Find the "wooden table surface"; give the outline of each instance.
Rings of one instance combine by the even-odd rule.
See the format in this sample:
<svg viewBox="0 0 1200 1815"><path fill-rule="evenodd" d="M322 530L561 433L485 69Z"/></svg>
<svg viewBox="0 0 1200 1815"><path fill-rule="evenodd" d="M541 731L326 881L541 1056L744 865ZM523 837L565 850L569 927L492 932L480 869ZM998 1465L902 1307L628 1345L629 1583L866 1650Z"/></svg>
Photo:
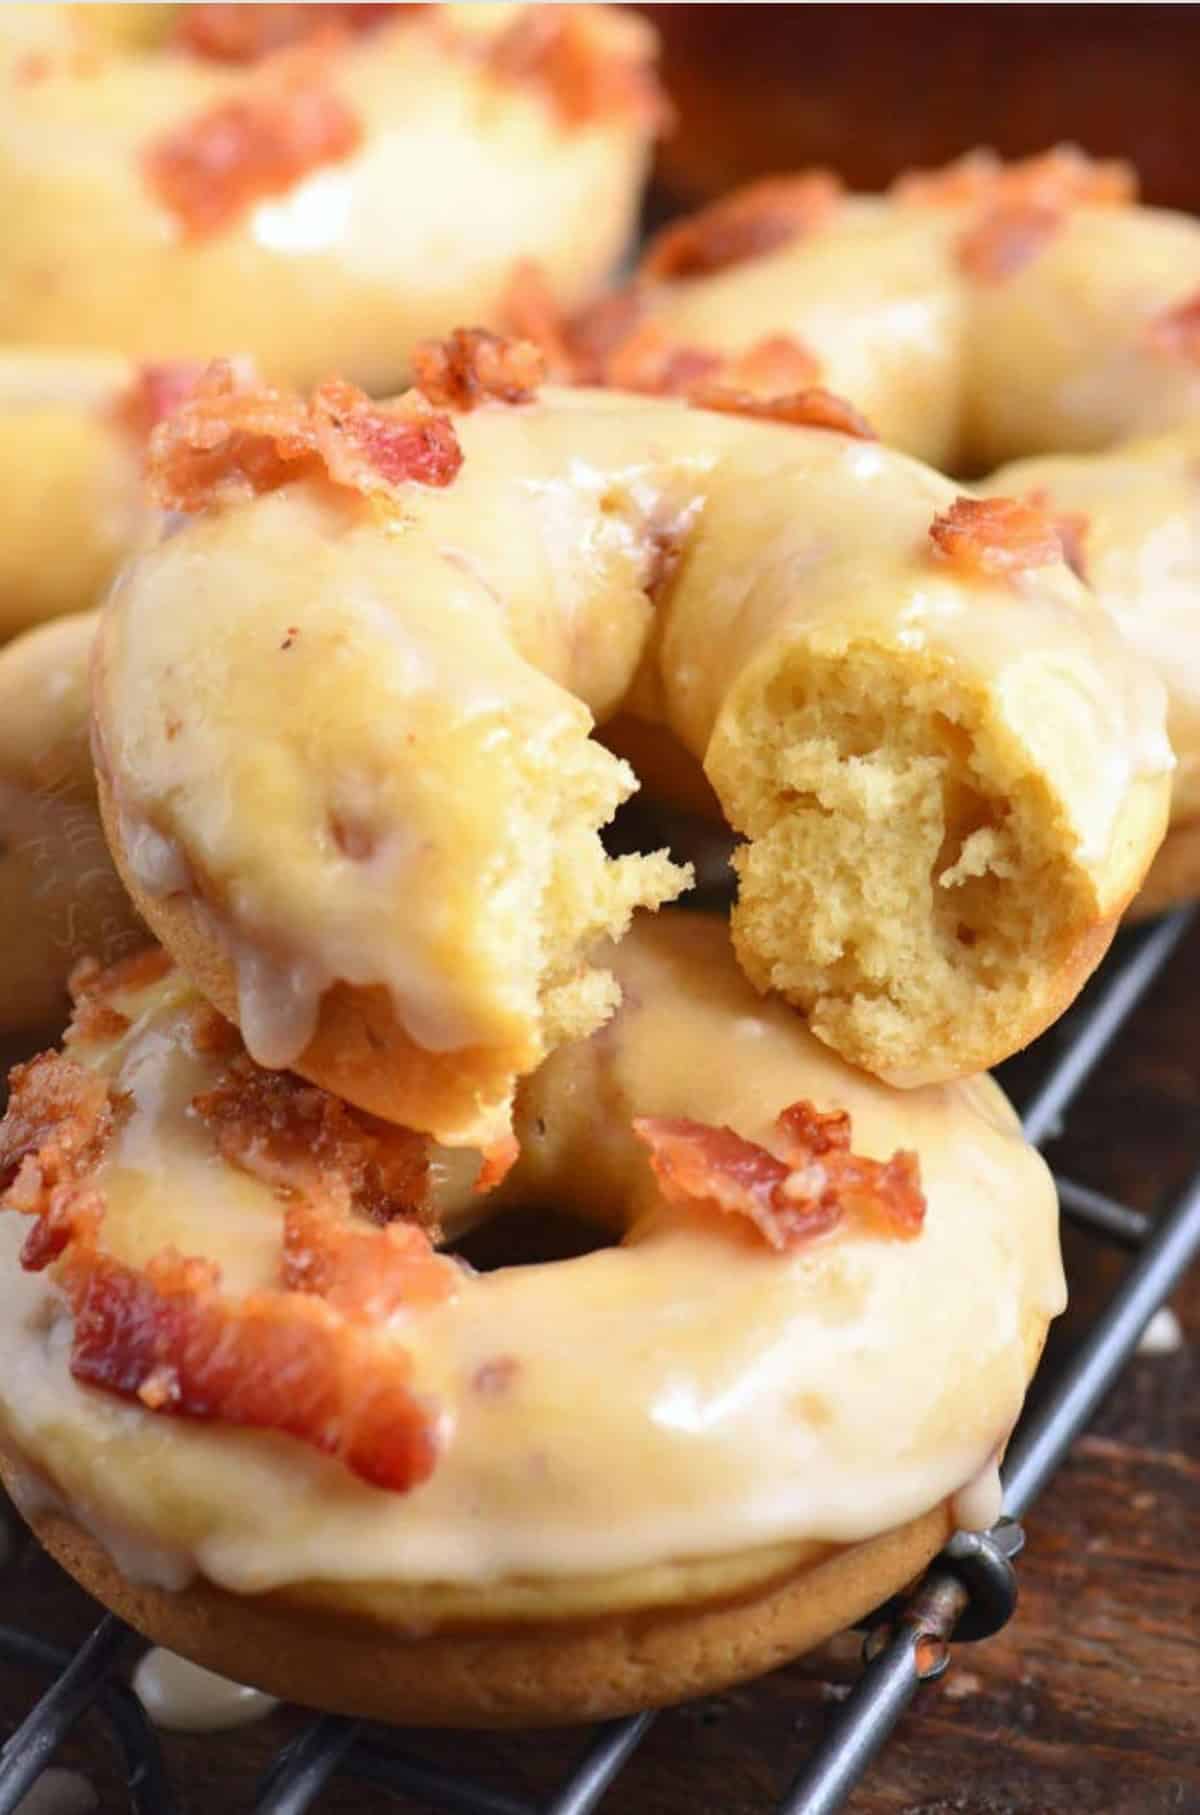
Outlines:
<svg viewBox="0 0 1200 1815"><path fill-rule="evenodd" d="M1200 1810L1200 1270L1195 1270L1174 1301L1183 1339L1162 1353L1142 1353L1027 1523L1029 1547L1020 1565L1021 1605L1009 1629L981 1645L960 1647L946 1679L928 1687L850 1806L855 1815L1156 1815ZM858 1643L848 1636L815 1657L749 1686L663 1716L603 1804L604 1815L766 1815L854 1674ZM1087 1092L1051 1155L1072 1176L1153 1211L1200 1160L1200 931L1197 925ZM187 1815L221 1815L250 1807L257 1774L302 1717L284 1709L258 1726L225 1735L164 1738L168 1760ZM428 1759L467 1766L502 1791L545 1799L577 1755L587 1735L574 1732L513 1737L413 1734L403 1743ZM3 1618L66 1644L75 1643L96 1619L96 1608L25 1539L17 1539L0 1577ZM1123 1262L1101 1244L1067 1231L1072 1307L1055 1332L1048 1369L1111 1290ZM105 1812L127 1806L101 1727L89 1716L59 1761L87 1774ZM381 1791L338 1777L317 1805L327 1815L385 1807ZM0 1666L0 1730L8 1733L38 1686L33 1679ZM1009 1074L1012 1088L1029 1083L1037 1051ZM385 1802L406 1815L432 1815L432 1804Z"/></svg>

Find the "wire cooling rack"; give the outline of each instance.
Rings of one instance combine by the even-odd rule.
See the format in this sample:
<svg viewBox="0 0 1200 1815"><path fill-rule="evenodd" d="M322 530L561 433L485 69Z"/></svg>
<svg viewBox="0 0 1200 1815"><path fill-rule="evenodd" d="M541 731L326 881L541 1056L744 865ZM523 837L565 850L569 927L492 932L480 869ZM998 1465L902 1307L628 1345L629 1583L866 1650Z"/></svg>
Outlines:
<svg viewBox="0 0 1200 1815"><path fill-rule="evenodd" d="M867 1624L863 1672L850 1694L834 1711L821 1740L790 1787L762 1815L827 1815L843 1806L922 1684L945 1672L952 1642L984 1638L1007 1623L1016 1601L1015 1559L1023 1541L1019 1519L1037 1497L1133 1353L1142 1331L1200 1250L1200 1165L1165 1213L1153 1219L1069 1178L1057 1180L1063 1213L1098 1239L1128 1252L1128 1263L1112 1299L1044 1389L1010 1447L1004 1470L1006 1516L988 1534L957 1534L911 1594L879 1610ZM298 1815L320 1808L323 1788L339 1773L372 1785L371 1808L380 1793L420 1799L429 1810L464 1815L589 1815L640 1744L656 1717L648 1712L598 1727L581 1761L546 1802L501 1792L472 1778L468 1768L451 1771L374 1744L368 1727L338 1716L317 1717L275 1756L249 1807L258 1815ZM50 1686L0 1751L0 1815L10 1815L87 1711L103 1716L120 1757L135 1815L178 1815L180 1803L168 1776L156 1734L118 1671L132 1632L109 1614L73 1656L20 1629L0 1625L0 1663L40 1674ZM1190 909L1127 936L1064 1027L1047 1037L1053 1057L1023 1112L1026 1134L1040 1147L1056 1135L1068 1110L1171 955L1194 915Z"/></svg>

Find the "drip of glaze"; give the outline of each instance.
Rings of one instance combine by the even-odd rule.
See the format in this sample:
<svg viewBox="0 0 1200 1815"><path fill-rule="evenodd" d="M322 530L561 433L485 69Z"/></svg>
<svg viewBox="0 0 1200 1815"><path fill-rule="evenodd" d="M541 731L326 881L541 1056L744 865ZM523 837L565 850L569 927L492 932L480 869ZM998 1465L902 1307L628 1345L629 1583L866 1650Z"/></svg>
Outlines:
<svg viewBox="0 0 1200 1815"><path fill-rule="evenodd" d="M992 1455L983 1470L954 1495L953 1514L957 1528L966 1531L981 1531L989 1529L1000 1518L1003 1508L1003 1492L997 1457Z"/></svg>
<svg viewBox="0 0 1200 1815"><path fill-rule="evenodd" d="M90 1815L99 1808L99 1799L93 1786L87 1779L72 1771L52 1767L43 1772L16 1806L14 1815Z"/></svg>
<svg viewBox="0 0 1200 1815"><path fill-rule="evenodd" d="M133 1688L155 1726L166 1731L201 1733L235 1728L265 1717L278 1705L277 1700L257 1690L233 1682L164 1649L153 1647L144 1654L134 1672Z"/></svg>

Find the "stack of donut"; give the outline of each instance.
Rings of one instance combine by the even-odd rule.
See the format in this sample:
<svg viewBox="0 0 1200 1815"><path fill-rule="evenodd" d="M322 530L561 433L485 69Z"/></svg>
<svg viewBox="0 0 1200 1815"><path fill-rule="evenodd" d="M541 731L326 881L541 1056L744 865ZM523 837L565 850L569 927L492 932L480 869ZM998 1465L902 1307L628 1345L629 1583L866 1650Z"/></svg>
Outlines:
<svg viewBox="0 0 1200 1815"><path fill-rule="evenodd" d="M0 1475L49 1550L103 1600L156 1640L274 1694L388 1720L481 1725L578 1719L677 1699L769 1669L857 1619L912 1579L957 1525L986 1526L999 1512L998 1465L1063 1289L1052 1181L987 1072L1067 1007L1142 888L1172 808L1163 683L1122 631L1137 552L1083 529L1064 477L1021 472L1016 496L947 479L910 450L957 469L1024 452L1037 407L1064 449L1156 422L1129 362L1171 359L1191 230L1113 206L1118 176L1060 159L1013 176L980 161L881 203L843 201L827 178L787 181L666 233L633 284L581 307L633 206L651 101L641 30L602 10L355 9L304 42L288 8L127 9L101 56L67 8L19 48L40 182L82 117L120 112L122 142L54 240L0 125L0 175L36 216L11 256L26 276L63 256L43 312L13 285L13 337L63 340L99 194L117 196L127 281L102 273L90 334L127 358L231 348L206 368L45 354L17 407L46 414L45 459L81 528L25 617L56 613L121 563L102 610L49 621L0 655L0 800L15 826L4 912L26 937L9 1025L49 1015L71 952L74 1011L62 1045L15 1068L0 1137ZM391 267L371 230L306 241L381 193L394 58L430 108L404 157L461 171L461 219L446 230L460 289ZM326 136L359 77L365 136L299 174L278 144L269 202L162 137L186 101L254 137L263 84L305 96L287 130ZM664 851L611 856L600 834L639 784L700 799L739 839L733 916L677 912L693 872ZM529 217L545 226L602 175L608 210L547 262L513 201L501 283L491 185L502 158L529 161ZM186 198L178 259L204 244L188 311L172 311L159 216ZM1084 283L1097 321L1089 359L1037 341ZM534 1214L539 1258L520 1265L511 1231ZM221 311L236 268L262 312ZM1106 250L1116 221L1159 254ZM343 376L313 382L338 325ZM449 330L448 308L514 328ZM157 148L131 175L131 121ZM379 400L392 360L410 384Z"/></svg>

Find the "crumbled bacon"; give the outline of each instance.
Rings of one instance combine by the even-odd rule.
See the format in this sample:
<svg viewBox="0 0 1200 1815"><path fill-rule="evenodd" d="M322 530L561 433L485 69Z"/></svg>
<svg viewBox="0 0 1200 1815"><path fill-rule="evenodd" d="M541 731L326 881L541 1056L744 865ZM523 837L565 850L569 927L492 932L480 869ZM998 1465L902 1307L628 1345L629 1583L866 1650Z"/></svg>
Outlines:
<svg viewBox="0 0 1200 1815"><path fill-rule="evenodd" d="M672 340L668 332L656 321L649 321L637 329L616 347L608 358L603 375L603 382L611 387L649 394L687 396L694 386L722 371L727 361L722 354L700 347Z"/></svg>
<svg viewBox="0 0 1200 1815"><path fill-rule="evenodd" d="M771 397L753 395L748 391L715 385L695 387L689 394L689 402L695 407L726 414L740 415L755 419L827 430L866 440L878 439L870 423L847 401L820 387L813 387L787 395Z"/></svg>
<svg viewBox="0 0 1200 1815"><path fill-rule="evenodd" d="M315 1202L342 1219L355 1214L377 1225L399 1218L421 1218L431 1222L429 1138L370 1115L289 1073L265 1071L242 1052L232 1057L218 1083L195 1099L191 1108L210 1127L223 1158L272 1186Z"/></svg>
<svg viewBox="0 0 1200 1815"><path fill-rule="evenodd" d="M154 427L173 413L192 392L203 375L205 368L201 363L189 361L142 363L129 383L113 402L112 413L117 423L141 441L147 440Z"/></svg>
<svg viewBox="0 0 1200 1815"><path fill-rule="evenodd" d="M527 5L487 46L485 68L500 80L540 85L561 122L569 128L614 118L629 118L648 131L660 131L669 123L672 113L658 84L653 65L653 38L637 19L606 9L585 5Z"/></svg>
<svg viewBox="0 0 1200 1815"><path fill-rule="evenodd" d="M285 1433L334 1458L363 1480L390 1491L404 1492L428 1477L437 1461L434 1419L410 1389L411 1362L401 1346L354 1324L318 1298L303 1293L266 1291L235 1301L222 1295L218 1270L209 1263L165 1252L138 1270L87 1248L66 1255L59 1276L75 1311L70 1371L76 1379L126 1398L137 1398L153 1412Z"/></svg>
<svg viewBox="0 0 1200 1815"><path fill-rule="evenodd" d="M655 279L674 280L710 274L765 254L826 224L835 212L843 192L839 180L829 172L816 170L793 175L762 178L685 219L668 225L651 242L640 264L640 274Z"/></svg>
<svg viewBox="0 0 1200 1815"><path fill-rule="evenodd" d="M821 363L814 353L796 337L786 334L774 334L760 339L730 362L724 375L726 381L735 388L769 396L787 395L815 388L821 374Z"/></svg>
<svg viewBox="0 0 1200 1815"><path fill-rule="evenodd" d="M351 385L335 380L320 386L307 405L300 397L241 380L227 361L210 366L189 399L151 435L147 469L152 494L161 507L191 512L203 510L220 490L231 485L261 494L293 479L322 471L331 482L368 496L409 481L438 487L451 483L463 460L451 422L417 393L377 405Z"/></svg>
<svg viewBox="0 0 1200 1815"><path fill-rule="evenodd" d="M885 1162L856 1155L850 1150L850 1117L844 1112L820 1113L810 1104L800 1101L783 1110L774 1124L783 1156L746 1139L727 1127L716 1127L686 1118L636 1118L633 1129L649 1149L651 1166L667 1203L686 1210L702 1206L746 1219L769 1245L782 1251L835 1228L848 1214L860 1219L876 1235L910 1240L921 1232L925 1210L916 1155L900 1150Z"/></svg>
<svg viewBox="0 0 1200 1815"><path fill-rule="evenodd" d="M1090 521L1087 513L1057 509L1049 489L1037 486L1026 493L1024 502L1048 515L1058 536L1063 559L1081 581L1087 582L1086 540Z"/></svg>
<svg viewBox="0 0 1200 1815"><path fill-rule="evenodd" d="M991 577L1055 564L1063 560L1063 546L1053 518L1040 506L1026 500L998 497L979 499L958 497L948 509L934 518L929 533L936 552L957 564Z"/></svg>
<svg viewBox="0 0 1200 1815"><path fill-rule="evenodd" d="M302 1199L288 1205L285 1213L281 1283L286 1289L315 1295L357 1323L381 1324L403 1309L440 1302L453 1294L458 1279L454 1263L435 1251L425 1230L412 1222L390 1222L382 1226L362 1225L330 1216L327 1210Z"/></svg>
<svg viewBox="0 0 1200 1815"><path fill-rule="evenodd" d="M605 382L611 357L636 331L649 305L649 296L646 287L633 283L599 298L577 313L566 326L566 343L571 359L574 381L583 384L600 384Z"/></svg>
<svg viewBox="0 0 1200 1815"><path fill-rule="evenodd" d="M555 298L550 282L542 266L532 259L521 259L514 266L497 311L497 321L509 336L533 344L541 352L546 374L569 383L575 375L575 357L569 341L569 325Z"/></svg>
<svg viewBox="0 0 1200 1815"><path fill-rule="evenodd" d="M538 347L533 342L506 338L480 328L454 330L446 339L421 341L414 349L410 361L415 387L436 407L468 411L489 400L515 404L531 401L545 375L545 363Z"/></svg>
<svg viewBox="0 0 1200 1815"><path fill-rule="evenodd" d="M315 168L348 159L361 143L361 125L351 109L327 86L326 61L315 44L270 59L250 88L175 126L150 144L144 155L145 176L156 198L174 215L189 238L200 238L217 233L242 217L259 199L284 193Z"/></svg>
<svg viewBox="0 0 1200 1815"><path fill-rule="evenodd" d="M1200 364L1200 291L1196 291L1180 302L1155 314L1146 325L1146 337L1152 351L1195 364Z"/></svg>
<svg viewBox="0 0 1200 1815"><path fill-rule="evenodd" d="M358 35L374 29L392 14L420 10L412 5L365 4L193 4L180 7L172 38L177 47L209 60L237 64L250 63L335 27Z"/></svg>
<svg viewBox="0 0 1200 1815"><path fill-rule="evenodd" d="M112 1138L123 1104L113 1101L102 1078L68 1058L49 1052L13 1069L10 1075L8 1108L0 1126L0 1193L5 1207L36 1218L23 1247L22 1266L35 1271L47 1266L77 1237L93 1238L103 1215L103 1203L92 1181L93 1172Z"/></svg>
<svg viewBox="0 0 1200 1815"><path fill-rule="evenodd" d="M987 212L960 236L957 248L958 261L964 272L977 281L993 283L1012 277L1038 257L1063 226L1066 216L1061 207L1036 203L1000 204Z"/></svg>
<svg viewBox="0 0 1200 1815"><path fill-rule="evenodd" d="M1005 164L991 150L975 150L939 169L905 173L892 186L891 194L902 203L939 206L978 205L1029 205L1059 209L1082 205L1119 207L1137 200L1137 177L1132 167L1122 160L1094 160L1072 145L1061 145L1039 155Z"/></svg>
<svg viewBox="0 0 1200 1815"><path fill-rule="evenodd" d="M172 961L162 947L151 944L110 965L104 966L94 957L83 957L72 969L68 978L68 990L73 1004L81 1005L98 998L109 999L116 995L146 989L166 976L172 967Z"/></svg>

